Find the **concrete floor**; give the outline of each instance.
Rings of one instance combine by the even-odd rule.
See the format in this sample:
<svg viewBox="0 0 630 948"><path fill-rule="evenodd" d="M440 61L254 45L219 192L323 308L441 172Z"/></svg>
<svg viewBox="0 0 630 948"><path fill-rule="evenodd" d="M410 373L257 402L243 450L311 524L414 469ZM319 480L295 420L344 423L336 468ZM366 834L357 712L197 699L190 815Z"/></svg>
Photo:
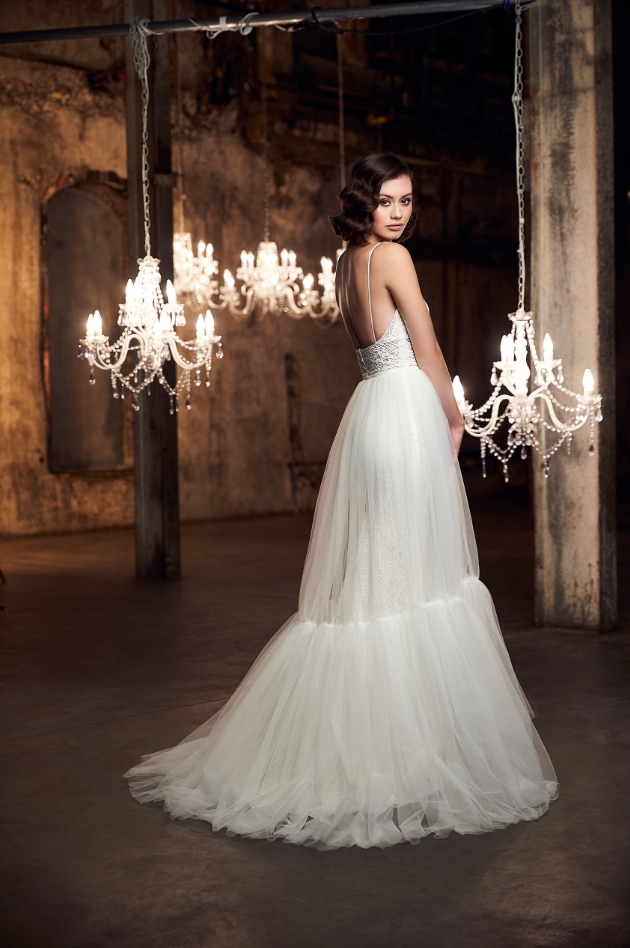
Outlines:
<svg viewBox="0 0 630 948"><path fill-rule="evenodd" d="M517 672L537 714L537 724L560 777L562 795L542 820L487 835L428 840L383 851L344 850L329 852L215 835L204 822L170 822L158 806L140 808L131 797L120 775L143 754L175 743L222 706L266 640L294 609L310 523L302 516L194 525L183 528L184 581L170 585L137 584L133 579L133 538L130 530L1 541L0 563L9 581L1 590L2 668L1 741L3 847L0 859L0 944L5 948L254 948L531 948L619 948L630 945L629 759L630 605L626 584L621 631L605 636L532 630L532 537L526 507L505 501L475 504L483 577L492 590ZM628 577L628 534L623 534L622 575Z"/></svg>

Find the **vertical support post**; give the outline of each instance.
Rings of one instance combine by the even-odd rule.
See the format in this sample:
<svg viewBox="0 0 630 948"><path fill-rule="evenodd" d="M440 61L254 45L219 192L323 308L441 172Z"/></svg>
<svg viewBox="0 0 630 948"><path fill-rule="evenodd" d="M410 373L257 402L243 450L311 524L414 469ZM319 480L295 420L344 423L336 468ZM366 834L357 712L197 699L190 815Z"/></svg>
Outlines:
<svg viewBox="0 0 630 948"><path fill-rule="evenodd" d="M590 366L603 399L604 423L595 427L595 457L588 457L588 432L583 429L575 435L570 458L564 447L552 460L548 480L537 463L534 475L536 546L536 619L538 625L605 631L616 623L614 280L612 41L610 0L541 0L527 14L529 25L531 172L531 301L541 345L544 334L549 332L562 359L567 386L580 392L583 370Z"/></svg>
<svg viewBox="0 0 630 948"><path fill-rule="evenodd" d="M168 395L156 380L140 397L140 410L134 413L135 506L136 524L136 575L138 579L171 580L180 578L179 498L178 479L177 414L170 414ZM149 166L152 230L152 254L160 259L163 282L173 278L172 247L172 194L170 108L169 37L164 36L150 39L152 46L152 66L149 76L150 90L149 113ZM126 39L126 112L128 175L130 269L132 278L137 274L137 259L144 256L143 216L141 186L141 108L140 85L134 69L131 39ZM125 19L128 23L140 15L155 19L167 19L166 0L125 0ZM171 386L175 381L175 364L170 360L164 367L164 373Z"/></svg>

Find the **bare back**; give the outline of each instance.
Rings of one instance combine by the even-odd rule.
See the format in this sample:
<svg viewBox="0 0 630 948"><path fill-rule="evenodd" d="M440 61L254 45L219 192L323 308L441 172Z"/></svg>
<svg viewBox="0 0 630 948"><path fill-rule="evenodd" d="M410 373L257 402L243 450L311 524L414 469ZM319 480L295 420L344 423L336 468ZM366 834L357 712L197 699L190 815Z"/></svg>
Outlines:
<svg viewBox="0 0 630 948"><path fill-rule="evenodd" d="M336 282L336 294L344 324L356 348L366 348L382 337L389 325L397 308L391 293L378 273L375 275L371 260L372 256L378 254L381 244L370 243L364 246L349 246L340 258L337 269Z"/></svg>

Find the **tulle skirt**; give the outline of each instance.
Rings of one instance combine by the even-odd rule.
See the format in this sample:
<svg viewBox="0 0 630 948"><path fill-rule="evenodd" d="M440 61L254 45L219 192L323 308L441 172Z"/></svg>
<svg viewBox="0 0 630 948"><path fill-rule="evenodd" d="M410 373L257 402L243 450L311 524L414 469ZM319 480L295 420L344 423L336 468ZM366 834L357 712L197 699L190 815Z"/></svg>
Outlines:
<svg viewBox="0 0 630 948"><path fill-rule="evenodd" d="M161 801L172 818L207 820L215 830L331 849L349 845L386 847L403 841L417 842L427 834L482 833L541 816L558 793L555 772L531 720L531 711L512 670L489 593L478 578L476 548L466 499L444 412L429 379L419 368L396 368L358 384L333 443L318 500L300 594L299 611L274 635L226 706L176 747L147 756L126 774L133 796L141 802Z"/></svg>

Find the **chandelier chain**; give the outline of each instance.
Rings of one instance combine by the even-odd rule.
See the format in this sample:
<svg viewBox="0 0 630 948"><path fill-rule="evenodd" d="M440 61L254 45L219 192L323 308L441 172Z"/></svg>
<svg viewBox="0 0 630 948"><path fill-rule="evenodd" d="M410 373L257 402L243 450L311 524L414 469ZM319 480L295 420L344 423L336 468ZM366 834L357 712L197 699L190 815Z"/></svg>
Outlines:
<svg viewBox="0 0 630 948"><path fill-rule="evenodd" d="M343 36L342 32L338 32L336 37L337 45L338 87L338 113L339 135L339 147L340 179L341 189L345 188L346 178L345 139L344 91L343 72Z"/></svg>
<svg viewBox="0 0 630 948"><path fill-rule="evenodd" d="M268 150L268 101L267 82L264 78L262 85L262 109L263 131L263 190L264 212L264 233L266 242L270 242L270 186L269 173Z"/></svg>
<svg viewBox="0 0 630 948"><path fill-rule="evenodd" d="M518 311L525 311L525 291L526 271L525 248L525 165L524 154L523 93L524 89L522 11L521 1L517 0L515 7L516 28L515 45L514 89L512 100L514 110L516 137L516 167L518 210L518 261L519 265L518 288Z"/></svg>
<svg viewBox="0 0 630 948"><path fill-rule="evenodd" d="M146 256L151 256L150 223L149 168L148 116L149 98L149 91L148 72L150 64L150 56L148 48L148 36L152 34L148 28L149 18L145 16L139 16L134 19L130 25L130 33L132 38L134 66L141 84L141 114L142 120L141 161L142 200L144 224L144 244Z"/></svg>

